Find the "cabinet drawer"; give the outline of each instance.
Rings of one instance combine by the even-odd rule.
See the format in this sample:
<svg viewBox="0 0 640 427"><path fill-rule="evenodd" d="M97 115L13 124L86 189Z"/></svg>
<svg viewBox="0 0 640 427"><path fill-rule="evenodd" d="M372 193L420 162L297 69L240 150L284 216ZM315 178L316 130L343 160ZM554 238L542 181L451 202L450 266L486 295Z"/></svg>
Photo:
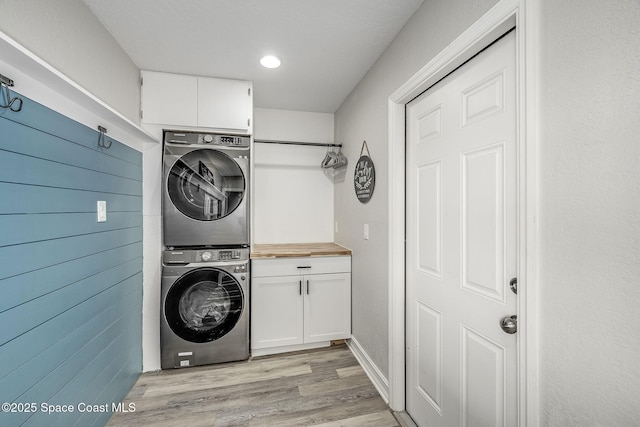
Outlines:
<svg viewBox="0 0 640 427"><path fill-rule="evenodd" d="M282 276L312 274L339 273L349 273L351 270L351 256L331 256L329 257L310 257L288 258L282 258L260 259L252 260L251 266L252 270L252 277L261 277Z"/></svg>

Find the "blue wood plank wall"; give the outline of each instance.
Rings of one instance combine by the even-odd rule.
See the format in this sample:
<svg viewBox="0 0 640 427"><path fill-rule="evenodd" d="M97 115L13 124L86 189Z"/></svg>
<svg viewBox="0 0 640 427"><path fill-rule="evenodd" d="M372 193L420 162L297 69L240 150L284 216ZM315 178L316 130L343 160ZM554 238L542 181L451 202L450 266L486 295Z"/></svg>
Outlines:
<svg viewBox="0 0 640 427"><path fill-rule="evenodd" d="M120 402L134 384L142 369L142 153L116 141L107 149L97 147L99 133L22 96L24 104L20 113L0 108L0 403L9 402L17 412L0 411L0 426L79 426L104 425L111 416L112 402ZM97 223L96 203L99 199L107 202L107 222ZM46 405L72 405L74 411L46 413L44 409L63 410ZM5 102L4 91L0 101Z"/></svg>

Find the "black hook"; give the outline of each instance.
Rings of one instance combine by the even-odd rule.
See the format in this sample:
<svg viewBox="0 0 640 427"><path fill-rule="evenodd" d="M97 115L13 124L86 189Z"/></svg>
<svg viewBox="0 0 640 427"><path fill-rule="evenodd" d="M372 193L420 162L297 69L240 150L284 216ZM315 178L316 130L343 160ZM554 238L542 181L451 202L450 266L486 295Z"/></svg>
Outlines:
<svg viewBox="0 0 640 427"><path fill-rule="evenodd" d="M108 140L108 144L107 145L105 136L107 132L107 129L102 126L98 126L99 134L98 143L98 147L108 149L111 147L113 141L112 140Z"/></svg>
<svg viewBox="0 0 640 427"><path fill-rule="evenodd" d="M7 108L14 112L18 112L22 110L23 102L22 98L16 97L11 98L11 93L9 87L15 86L12 80L0 74L0 91L4 87L6 91L6 98L8 102L6 105L0 103L0 108ZM17 101L19 103L17 107L14 107L14 105Z"/></svg>

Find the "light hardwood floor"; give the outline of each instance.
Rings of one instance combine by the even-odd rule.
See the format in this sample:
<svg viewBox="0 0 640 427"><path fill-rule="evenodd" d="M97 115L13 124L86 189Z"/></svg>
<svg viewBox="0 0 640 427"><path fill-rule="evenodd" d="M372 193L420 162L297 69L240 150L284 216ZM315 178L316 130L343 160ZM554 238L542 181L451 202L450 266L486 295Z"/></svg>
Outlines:
<svg viewBox="0 0 640 427"><path fill-rule="evenodd" d="M179 426L320 426L325 427L352 426L382 427L399 425L391 412L345 344L324 349L255 358L247 361L142 374L124 402L126 407L130 402L135 404L135 412L114 414L107 426L156 426L160 427Z"/></svg>

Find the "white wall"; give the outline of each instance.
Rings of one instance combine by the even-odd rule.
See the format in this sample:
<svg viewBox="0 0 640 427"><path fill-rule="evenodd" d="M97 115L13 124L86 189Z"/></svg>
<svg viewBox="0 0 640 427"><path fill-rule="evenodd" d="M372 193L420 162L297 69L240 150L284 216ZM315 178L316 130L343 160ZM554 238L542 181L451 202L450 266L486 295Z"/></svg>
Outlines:
<svg viewBox="0 0 640 427"><path fill-rule="evenodd" d="M540 141L539 247L540 387L540 424L544 426L630 426L640 424L640 285L640 145L638 138L640 130L640 4L635 0L623 0L615 2L543 0L539 22L541 70ZM387 165L384 156L387 150L387 97L496 2L426 1L336 113L336 136L345 143L350 158L358 154L362 140L366 138L376 165L378 184L372 201L364 206L356 201L350 181L336 186L336 219L341 226L335 240L353 248L353 334L381 371L388 373L387 298ZM362 223L372 224L370 241L362 240Z"/></svg>
<svg viewBox="0 0 640 427"><path fill-rule="evenodd" d="M135 123L139 123L140 85L138 68L81 0L1 0L0 5L0 30L36 54L42 59Z"/></svg>
<svg viewBox="0 0 640 427"><path fill-rule="evenodd" d="M496 0L487 0L470 2L465 0L439 0L424 2L380 58L338 110L335 118L336 138L345 145L344 150L350 161L344 181L335 183L335 215L339 228L335 241L353 249L352 266L352 334L384 376L388 376L389 341L388 324L388 210L388 188L387 141L388 129L387 102L390 95L493 5ZM373 196L367 204L362 204L356 199L353 186L354 163L358 159L363 140L366 140L376 169L376 185ZM370 240L363 240L363 224L370 224Z"/></svg>
<svg viewBox="0 0 640 427"><path fill-rule="evenodd" d="M161 284L162 224L161 208L162 182L162 143L145 143L143 150L144 167L143 172L143 208L144 256L143 311L142 315L143 341L143 372L160 370L160 318ZM160 138L157 127L146 126L146 130L155 136Z"/></svg>
<svg viewBox="0 0 640 427"><path fill-rule="evenodd" d="M637 0L601 1L596 0L564 1L544 0L541 19L542 47L540 185L540 256L541 382L542 426L623 426L640 425L640 243L640 42L640 4Z"/></svg>
<svg viewBox="0 0 640 427"><path fill-rule="evenodd" d="M253 218L253 243L280 243L325 242L333 241L333 192L334 170L324 170L319 167L328 150L323 147L255 143L252 155L254 159ZM301 112L256 108L254 112L254 140L269 140L303 142L334 143L334 114Z"/></svg>

